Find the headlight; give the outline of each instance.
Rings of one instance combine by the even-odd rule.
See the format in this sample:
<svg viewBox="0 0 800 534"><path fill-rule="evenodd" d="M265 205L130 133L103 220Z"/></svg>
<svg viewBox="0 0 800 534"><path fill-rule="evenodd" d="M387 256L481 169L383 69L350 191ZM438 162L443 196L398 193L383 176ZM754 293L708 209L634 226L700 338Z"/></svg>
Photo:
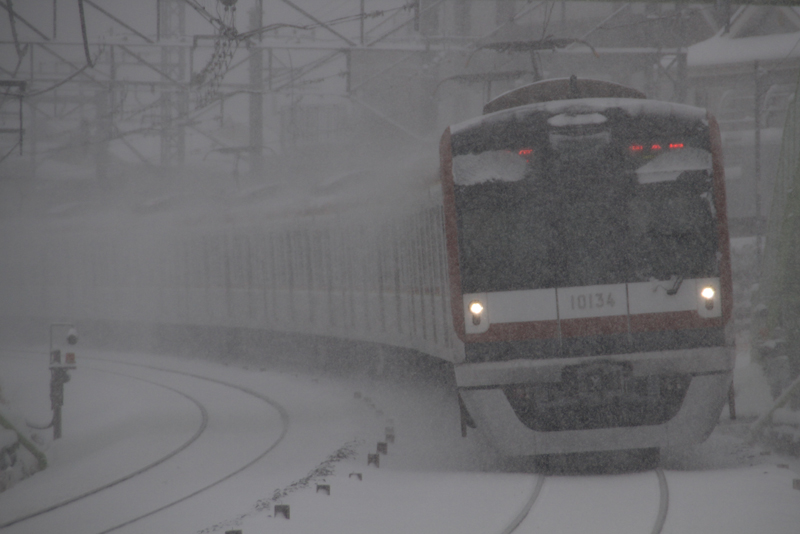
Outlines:
<svg viewBox="0 0 800 534"><path fill-rule="evenodd" d="M484 309L483 305L479 301L474 301L469 304L469 309L472 315L472 321L474 325L479 325L481 321L481 315Z"/></svg>
<svg viewBox="0 0 800 534"><path fill-rule="evenodd" d="M713 309L714 303L715 291L713 287L707 286L701 290L700 294L706 301L705 305L708 310Z"/></svg>

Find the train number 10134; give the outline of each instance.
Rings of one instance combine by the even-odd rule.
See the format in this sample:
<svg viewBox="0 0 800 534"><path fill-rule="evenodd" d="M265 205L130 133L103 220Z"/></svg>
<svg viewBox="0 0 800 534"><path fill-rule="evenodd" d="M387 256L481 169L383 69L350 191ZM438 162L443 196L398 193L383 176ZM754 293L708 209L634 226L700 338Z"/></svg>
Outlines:
<svg viewBox="0 0 800 534"><path fill-rule="evenodd" d="M580 310L606 308L614 308L616 301L610 292L605 294L600 292L592 293L570 296L571 310Z"/></svg>

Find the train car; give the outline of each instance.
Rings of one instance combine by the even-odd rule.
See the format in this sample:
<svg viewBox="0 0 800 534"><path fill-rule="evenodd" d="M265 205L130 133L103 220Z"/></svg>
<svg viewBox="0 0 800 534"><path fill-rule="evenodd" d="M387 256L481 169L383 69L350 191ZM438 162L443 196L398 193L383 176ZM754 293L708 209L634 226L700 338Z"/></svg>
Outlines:
<svg viewBox="0 0 800 534"><path fill-rule="evenodd" d="M649 100L639 91L615 84L574 78L536 83L504 94L486 105L483 116L448 127L441 138L440 151L451 310L454 329L465 350L456 360L455 375L462 408L462 429L474 422L506 456L657 448L703 442L716 425L730 388L734 363L731 273L722 159L717 121L705 110L685 105Z"/></svg>
<svg viewBox="0 0 800 534"><path fill-rule="evenodd" d="M409 166L386 164L329 178L298 189L271 187L268 194L221 194L209 201L186 200L78 214L53 209L35 220L9 221L0 232L1 247L9 252L0 262L0 315L8 325L14 319L131 325L160 347L195 339L220 359L246 345L265 359L274 333L311 338L320 349L307 357L309 366L325 366L332 356L326 345L332 338L380 347L358 361L382 370L386 345L425 353L453 365L461 406L462 430L473 424L509 456L645 448L701 442L713 429L728 393L734 362L731 275L719 133L714 118L699 108L649 100L632 88L591 80L551 80L516 89L488 103L483 116L447 128L440 143L441 177L435 177L436 159ZM103 205L126 205L109 192ZM206 340L220 338L220 349Z"/></svg>

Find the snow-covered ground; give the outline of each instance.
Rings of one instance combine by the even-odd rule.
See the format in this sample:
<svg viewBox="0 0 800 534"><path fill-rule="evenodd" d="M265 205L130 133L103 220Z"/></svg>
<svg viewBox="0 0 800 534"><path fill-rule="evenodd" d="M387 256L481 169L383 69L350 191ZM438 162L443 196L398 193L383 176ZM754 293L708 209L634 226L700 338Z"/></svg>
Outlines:
<svg viewBox="0 0 800 534"><path fill-rule="evenodd" d="M50 467L0 494L0 524L83 494L156 463L154 467L98 493L0 531L10 533L209 533L240 529L246 534L261 532L310 533L500 533L522 509L533 491L538 476L519 466L512 473L477 438L460 438L457 404L451 391L435 382L373 380L366 377L316 376L224 365L206 361L132 353L78 351L78 365L65 389L62 439L51 443L49 431L40 431ZM706 443L690 449L664 451L662 460L671 493L664 533L797 533L800 522L800 491L792 489L792 480L800 477L800 463L743 443L743 424L724 421ZM658 508L659 486L654 471L610 474L547 476L536 504L516 532L579 532L639 533L651 531ZM46 422L50 415L46 351L7 350L0 352L0 386L5 402L0 409L18 421ZM754 416L765 399L758 371L742 356L737 374L739 416ZM380 457L380 468L367 464L367 457L385 437L386 427L392 426L397 438ZM290 505L290 520L275 513L275 504Z"/></svg>

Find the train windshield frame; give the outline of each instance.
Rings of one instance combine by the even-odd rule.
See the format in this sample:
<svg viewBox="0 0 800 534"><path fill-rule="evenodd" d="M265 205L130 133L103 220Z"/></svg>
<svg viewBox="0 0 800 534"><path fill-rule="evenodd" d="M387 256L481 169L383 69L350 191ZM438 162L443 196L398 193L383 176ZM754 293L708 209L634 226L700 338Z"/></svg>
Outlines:
<svg viewBox="0 0 800 534"><path fill-rule="evenodd" d="M663 113L631 112L623 107L554 109L545 105L537 108L497 114L456 130L451 136L454 187L462 292L472 293L639 282L655 279L719 277L719 249L709 127L703 116Z"/></svg>

